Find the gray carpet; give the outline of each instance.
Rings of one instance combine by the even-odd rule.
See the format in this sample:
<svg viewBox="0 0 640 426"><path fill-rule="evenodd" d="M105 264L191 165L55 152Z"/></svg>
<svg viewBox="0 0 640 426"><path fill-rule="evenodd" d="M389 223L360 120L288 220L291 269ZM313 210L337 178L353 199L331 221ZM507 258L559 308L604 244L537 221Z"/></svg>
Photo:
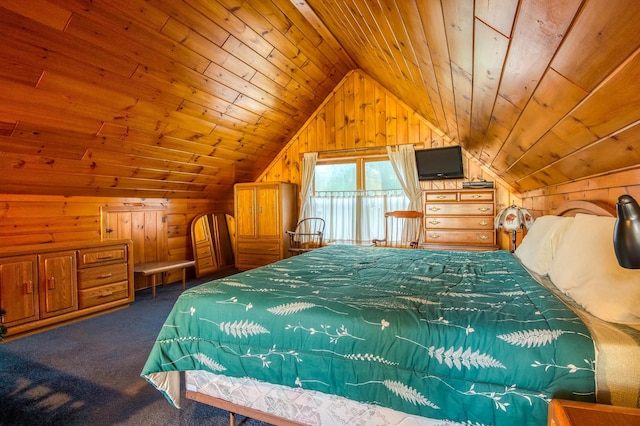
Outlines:
<svg viewBox="0 0 640 426"><path fill-rule="evenodd" d="M162 394L140 377L140 373L163 322L181 291L180 282L157 288L157 296L153 300L149 289L136 292L136 300L129 308L11 341L0 343L0 425L229 425L229 417L227 412L183 398L182 409L178 410L169 404ZM242 423L247 426L266 425L248 418ZM188 281L188 288L205 281L205 279Z"/></svg>

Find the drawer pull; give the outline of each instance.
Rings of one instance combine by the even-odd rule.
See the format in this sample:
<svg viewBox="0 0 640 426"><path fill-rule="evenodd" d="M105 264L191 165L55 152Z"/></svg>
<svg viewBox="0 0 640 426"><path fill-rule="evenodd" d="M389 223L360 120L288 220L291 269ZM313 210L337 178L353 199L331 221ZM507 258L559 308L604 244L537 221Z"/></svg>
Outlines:
<svg viewBox="0 0 640 426"><path fill-rule="evenodd" d="M482 240L487 240L488 238L488 236L484 235L482 235L478 238Z"/></svg>
<svg viewBox="0 0 640 426"><path fill-rule="evenodd" d="M433 212L436 212L440 210L440 208L435 207L431 207L429 210Z"/></svg>
<svg viewBox="0 0 640 426"><path fill-rule="evenodd" d="M97 296L100 298L108 297L112 295L113 295L114 292L112 291L104 291L106 292L102 292Z"/></svg>
<svg viewBox="0 0 640 426"><path fill-rule="evenodd" d="M107 274L103 274L97 277L100 279L103 279L112 277L114 275L111 273L105 273Z"/></svg>
<svg viewBox="0 0 640 426"><path fill-rule="evenodd" d="M433 219L429 221L430 224L435 225L439 224L441 222L438 220Z"/></svg>
<svg viewBox="0 0 640 426"><path fill-rule="evenodd" d="M111 254L107 255L99 255L97 258L100 260L104 260L113 258L113 255Z"/></svg>
<svg viewBox="0 0 640 426"><path fill-rule="evenodd" d="M490 210L490 208L484 207L478 209L482 212L486 212Z"/></svg>
<svg viewBox="0 0 640 426"><path fill-rule="evenodd" d="M431 234L430 237L434 239L438 239L440 236L441 235L435 234Z"/></svg>
<svg viewBox="0 0 640 426"><path fill-rule="evenodd" d="M440 199L444 199L447 197L444 195L439 195L435 198Z"/></svg>
<svg viewBox="0 0 640 426"><path fill-rule="evenodd" d="M479 225L484 226L488 225L488 222L486 221L481 221L480 220Z"/></svg>
<svg viewBox="0 0 640 426"><path fill-rule="evenodd" d="M476 199L482 198L481 197L481 195L477 194L474 194L470 197Z"/></svg>

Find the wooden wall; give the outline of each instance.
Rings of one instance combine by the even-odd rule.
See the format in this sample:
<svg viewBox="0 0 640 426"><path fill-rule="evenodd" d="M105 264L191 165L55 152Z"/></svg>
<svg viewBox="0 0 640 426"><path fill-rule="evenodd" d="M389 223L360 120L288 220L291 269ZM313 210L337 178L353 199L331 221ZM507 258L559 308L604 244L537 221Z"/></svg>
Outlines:
<svg viewBox="0 0 640 426"><path fill-rule="evenodd" d="M523 206L531 211L536 217L545 214L554 214L555 209L566 201L581 200L597 201L611 205L615 205L619 196L625 194L629 194L640 201L640 166L633 169L577 180L564 184L551 186L538 190L528 191L521 194Z"/></svg>
<svg viewBox="0 0 640 426"><path fill-rule="evenodd" d="M300 185L302 169L302 154L306 152L327 152L342 153L346 156L357 154L366 154L368 148L414 144L416 149L438 147L454 144L447 136L360 70L354 70L349 73L327 98L262 174L258 181L279 181L292 182ZM483 179L496 182L498 210L514 202L520 203L519 196L510 186L503 183L477 161L464 153L466 179L421 182L424 189L461 188L463 181L474 179ZM500 246L508 247L508 238L499 235Z"/></svg>
<svg viewBox="0 0 640 426"><path fill-rule="evenodd" d="M56 242L83 241L98 241L102 240L101 229L101 210L106 209L115 209L121 211L147 209L162 210L164 215L166 235L158 237L161 252L156 255L165 259L175 259L192 258L190 235L190 222L196 214L209 211L217 211L227 213L233 213L233 202L231 193L228 198L220 200L162 199L42 196L30 195L8 195L0 194L0 243L3 247L31 244L44 244ZM140 263L145 254L134 247L134 262ZM136 239L144 238L144 229L130 237L136 244ZM178 275L167 277L172 281L180 279ZM137 282L136 289L144 286ZM139 241L137 245L143 245L144 241ZM146 226L141 224L138 228Z"/></svg>

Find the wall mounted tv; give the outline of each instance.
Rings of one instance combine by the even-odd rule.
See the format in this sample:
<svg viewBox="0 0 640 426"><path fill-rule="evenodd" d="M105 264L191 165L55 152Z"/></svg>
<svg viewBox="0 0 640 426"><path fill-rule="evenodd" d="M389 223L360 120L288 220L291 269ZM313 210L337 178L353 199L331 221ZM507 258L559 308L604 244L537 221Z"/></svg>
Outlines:
<svg viewBox="0 0 640 426"><path fill-rule="evenodd" d="M420 181L427 180L452 179L464 178L462 152L461 147L456 145L439 148L424 149L415 151L416 164L419 178Z"/></svg>

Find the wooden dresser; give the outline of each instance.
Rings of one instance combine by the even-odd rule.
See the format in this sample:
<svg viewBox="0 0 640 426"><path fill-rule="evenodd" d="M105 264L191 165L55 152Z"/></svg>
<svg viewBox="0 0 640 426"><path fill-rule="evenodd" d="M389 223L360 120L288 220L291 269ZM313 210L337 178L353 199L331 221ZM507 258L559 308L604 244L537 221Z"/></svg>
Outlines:
<svg viewBox="0 0 640 426"><path fill-rule="evenodd" d="M5 247L0 250L0 307L6 310L6 314L0 320L8 329L7 337L46 328L79 318L127 305L134 300L133 275L133 256L132 243L129 239L119 241L79 243L56 243L27 246Z"/></svg>
<svg viewBox="0 0 640 426"><path fill-rule="evenodd" d="M262 266L290 256L288 251L289 241L286 231L295 229L297 221L297 193L295 184L274 182L264 183L244 183L235 185L235 203L236 239L235 264L237 269L244 270Z"/></svg>
<svg viewBox="0 0 640 426"><path fill-rule="evenodd" d="M424 192L424 234L421 248L434 249L489 250L497 250L496 233L494 229L495 205L495 189L452 189L450 190L428 190Z"/></svg>

